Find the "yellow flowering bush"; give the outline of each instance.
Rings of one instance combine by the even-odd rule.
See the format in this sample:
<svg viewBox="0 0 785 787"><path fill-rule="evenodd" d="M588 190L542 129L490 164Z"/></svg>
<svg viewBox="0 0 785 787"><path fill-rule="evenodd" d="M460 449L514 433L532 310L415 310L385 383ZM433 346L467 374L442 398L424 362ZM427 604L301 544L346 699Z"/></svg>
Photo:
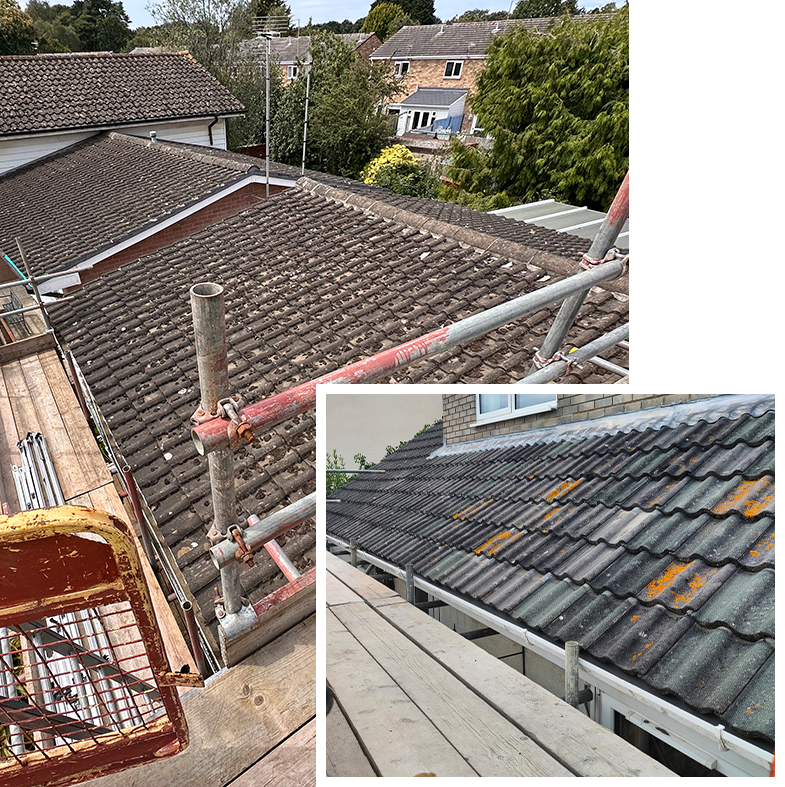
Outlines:
<svg viewBox="0 0 785 787"><path fill-rule="evenodd" d="M362 170L361 177L364 182L385 188L400 194L422 197L435 197L438 190L438 181L430 172L427 166L417 159L408 148L400 144L384 147L379 156L369 162Z"/></svg>

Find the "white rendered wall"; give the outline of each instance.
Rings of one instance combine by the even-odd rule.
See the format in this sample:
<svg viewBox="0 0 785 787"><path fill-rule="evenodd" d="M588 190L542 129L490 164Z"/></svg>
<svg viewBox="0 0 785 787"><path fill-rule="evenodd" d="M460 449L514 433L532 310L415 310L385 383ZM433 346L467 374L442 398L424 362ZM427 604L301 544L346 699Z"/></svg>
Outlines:
<svg viewBox="0 0 785 787"><path fill-rule="evenodd" d="M0 175L10 170L41 158L93 136L98 131L77 131L58 134L43 134L32 137L4 139L0 140ZM137 125L112 127L111 130L147 138L151 131L156 131L158 139L205 146L210 146L208 127L213 119L193 121L165 122ZM213 147L226 150L226 119L219 119L212 128Z"/></svg>

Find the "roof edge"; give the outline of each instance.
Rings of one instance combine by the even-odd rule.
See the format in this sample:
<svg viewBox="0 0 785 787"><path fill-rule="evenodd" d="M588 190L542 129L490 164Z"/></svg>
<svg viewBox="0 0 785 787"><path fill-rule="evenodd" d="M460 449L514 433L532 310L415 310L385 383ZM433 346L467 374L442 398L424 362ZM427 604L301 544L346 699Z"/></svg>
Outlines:
<svg viewBox="0 0 785 787"><path fill-rule="evenodd" d="M477 230L422 216L411 211L393 206L385 202L323 184L304 176L297 181L297 187L312 194L394 222L401 223L425 233L450 238L482 252L491 252L515 261L541 268L547 273L565 277L580 273L578 261L530 247ZM626 295L630 292L627 277L602 283L604 289Z"/></svg>
<svg viewBox="0 0 785 787"><path fill-rule="evenodd" d="M491 437L443 446L430 454L427 459L501 448L516 447L536 443L547 443L649 429L669 428L679 424L695 425L702 420L712 423L724 417L734 420L745 414L759 416L775 409L775 394L758 394L754 395L723 395L693 401L607 416L580 422L538 428L516 433Z"/></svg>

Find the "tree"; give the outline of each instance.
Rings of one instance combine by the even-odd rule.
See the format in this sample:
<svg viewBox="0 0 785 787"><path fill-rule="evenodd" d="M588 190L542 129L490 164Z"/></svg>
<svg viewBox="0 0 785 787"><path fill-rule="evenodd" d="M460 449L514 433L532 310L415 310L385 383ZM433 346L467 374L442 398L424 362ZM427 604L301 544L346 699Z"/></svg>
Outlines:
<svg viewBox="0 0 785 787"><path fill-rule="evenodd" d="M485 21L495 21L508 19L509 15L506 11L499 11L491 12L488 10L475 9L466 11L461 14L456 16L449 20L450 23L478 22Z"/></svg>
<svg viewBox="0 0 785 787"><path fill-rule="evenodd" d="M581 13L577 6L577 0L519 0L510 18L518 19L555 17L565 13L576 15Z"/></svg>
<svg viewBox="0 0 785 787"><path fill-rule="evenodd" d="M122 2L111 0L77 0L57 17L57 21L63 26L72 28L78 37L83 51L121 51L132 35L130 28L130 20L124 10Z"/></svg>
<svg viewBox="0 0 785 787"><path fill-rule="evenodd" d="M78 51L83 49L81 41L76 31L73 27L69 7L61 4L50 5L44 0L29 0L26 10L34 21L35 33L38 43L38 53L44 53Z"/></svg>
<svg viewBox="0 0 785 787"><path fill-rule="evenodd" d="M389 139L390 133L387 118L379 113L379 107L399 90L399 81L394 78L389 64L374 63L358 58L352 47L346 45L337 36L317 31L311 38L311 91L309 107L309 125L306 163L310 168L339 175L357 177L366 163L380 152ZM301 76L285 88L276 112L272 112L273 138L272 149L276 160L298 166L301 160L306 78L302 71Z"/></svg>
<svg viewBox="0 0 785 787"><path fill-rule="evenodd" d="M410 150L403 145L397 144L383 149L380 155L367 164L360 175L364 182L386 188L397 193L412 196L433 198L437 196L440 184L426 165L415 157Z"/></svg>
<svg viewBox="0 0 785 787"><path fill-rule="evenodd" d="M16 0L0 0L0 55L13 55L34 54L36 50L34 45L35 37L34 23L31 17L21 10Z"/></svg>
<svg viewBox="0 0 785 787"><path fill-rule="evenodd" d="M396 4L402 8L405 15L412 19L414 24L423 25L435 24L439 21L435 15L434 4L434 0L396 0ZM370 7L371 11L376 7L390 0L374 0Z"/></svg>
<svg viewBox="0 0 785 787"><path fill-rule="evenodd" d="M242 0L159 0L148 8L159 27L159 43L164 46L187 50L217 78L229 78L223 75L230 73L236 59L236 43L248 36L247 23L247 7Z"/></svg>
<svg viewBox="0 0 785 787"><path fill-rule="evenodd" d="M383 2L372 7L362 26L361 32L375 32L380 41L384 41L406 24L416 24L413 19L408 18L400 5L389 2Z"/></svg>
<svg viewBox="0 0 785 787"><path fill-rule="evenodd" d="M629 15L626 7L607 20L577 22L568 18L544 36L519 27L501 36L490 45L486 67L481 75L471 102L483 128L494 139L490 151L455 146L446 175L463 189L457 198L481 208L483 203L500 208L500 201L522 202L550 198L607 210L628 167L629 145Z"/></svg>

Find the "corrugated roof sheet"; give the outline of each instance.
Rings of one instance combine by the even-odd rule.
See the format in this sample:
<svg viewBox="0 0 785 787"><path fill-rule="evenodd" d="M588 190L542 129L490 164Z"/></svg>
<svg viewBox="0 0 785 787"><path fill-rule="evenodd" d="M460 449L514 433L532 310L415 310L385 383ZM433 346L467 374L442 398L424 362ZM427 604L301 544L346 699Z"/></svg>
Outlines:
<svg viewBox="0 0 785 787"><path fill-rule="evenodd" d="M644 681L652 691L679 697L698 713L716 717L740 734L773 741L774 555L774 401L748 401L750 413L741 411L738 398L717 397L712 419L678 419L679 406L668 414L667 423L602 433L600 420L577 439L574 431L545 430L538 440L522 445L482 442L479 450L466 443L456 452L444 451L438 424L380 463L385 475L362 476L340 489L341 502L328 506L328 534L359 543L362 549L401 566L413 559L416 572L558 642L576 638L587 655ZM715 417L727 401L728 417Z"/></svg>

